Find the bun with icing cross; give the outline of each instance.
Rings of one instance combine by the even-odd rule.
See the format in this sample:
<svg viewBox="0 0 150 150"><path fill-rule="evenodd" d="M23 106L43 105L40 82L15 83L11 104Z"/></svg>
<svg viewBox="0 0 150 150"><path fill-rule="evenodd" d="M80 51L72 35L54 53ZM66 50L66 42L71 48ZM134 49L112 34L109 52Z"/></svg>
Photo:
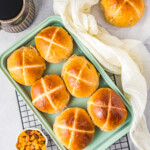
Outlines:
<svg viewBox="0 0 150 150"><path fill-rule="evenodd" d="M101 130L106 131L111 131L117 128L124 123L127 117L127 111L125 106L123 102L119 96L116 92L109 88L102 88L98 90L89 98L87 108L90 115L95 125L99 127Z"/></svg>
<svg viewBox="0 0 150 150"><path fill-rule="evenodd" d="M98 88L99 84L99 75L97 71L93 65L83 56L81 56L73 55L73 56L69 58L67 62L63 65L62 73L62 77L64 80L67 87L69 91L73 96L82 98L91 96L96 90Z"/></svg>
<svg viewBox="0 0 150 150"><path fill-rule="evenodd" d="M52 27L48 27L42 30L35 38L36 47L39 52L43 58L47 61L51 63L58 63L63 61L69 58L73 51L73 42L72 38L67 32L67 31L60 27L54 26L50 26Z"/></svg>
<svg viewBox="0 0 150 150"><path fill-rule="evenodd" d="M7 67L10 74L14 80L21 84L28 86L33 84L37 79L41 78L41 77L43 73L46 68L45 60L40 56L36 49L32 46L24 47L24 46L16 50L11 54L7 60Z"/></svg>
<svg viewBox="0 0 150 150"><path fill-rule="evenodd" d="M144 13L145 9L145 4L144 0L101 0L100 4L104 13L105 17L106 20L110 23L116 26L123 27L127 27L135 25L142 17Z"/></svg>
<svg viewBox="0 0 150 150"><path fill-rule="evenodd" d="M93 138L95 130L94 126L88 114L84 109L75 107L76 108L69 108L64 111L56 117L53 127L54 132L56 136L67 149L72 150L81 150L85 148L89 145Z"/></svg>
<svg viewBox="0 0 150 150"><path fill-rule="evenodd" d="M38 80L33 84L31 88L31 92L32 102L35 107L39 110L46 113L50 113L51 114L56 113L60 111L66 107L68 103L70 98L70 94L69 93L66 89L65 85L62 79L56 74L51 74L53 75L46 75L45 77Z"/></svg>

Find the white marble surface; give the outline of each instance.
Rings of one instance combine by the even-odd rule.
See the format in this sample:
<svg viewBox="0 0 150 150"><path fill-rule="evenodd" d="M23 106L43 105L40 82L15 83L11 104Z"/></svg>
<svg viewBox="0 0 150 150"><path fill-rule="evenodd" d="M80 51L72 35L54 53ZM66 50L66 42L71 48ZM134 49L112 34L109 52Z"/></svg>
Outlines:
<svg viewBox="0 0 150 150"><path fill-rule="evenodd" d="M22 127L19 113L18 106L15 94L15 91L13 87L9 82L2 72L1 70L0 72L0 107L1 105L0 114L0 149L3 150L11 150L15 149L14 145L16 142L16 137L18 133L22 130ZM49 16L53 15L53 7L52 5L53 1L51 0L34 0L36 7L36 17L33 23L29 28L24 31L20 33L8 33L1 30L0 33L0 54L6 50L8 48L15 42L25 35L27 33L32 30L35 26L42 22L43 20ZM150 131L150 116L149 112L150 106L150 91L149 93L147 106L145 112L148 124L149 129ZM150 53L150 39L146 41L146 45L148 48ZM131 140L130 143L131 150L136 150L132 144Z"/></svg>

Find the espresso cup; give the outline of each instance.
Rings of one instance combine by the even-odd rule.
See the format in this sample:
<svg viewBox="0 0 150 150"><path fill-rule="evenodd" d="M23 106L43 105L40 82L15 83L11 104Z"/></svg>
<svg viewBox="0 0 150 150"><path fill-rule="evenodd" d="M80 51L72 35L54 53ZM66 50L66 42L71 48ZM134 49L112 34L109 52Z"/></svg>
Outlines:
<svg viewBox="0 0 150 150"><path fill-rule="evenodd" d="M31 23L32 23L35 16L35 7L33 1L34 0L22 0L22 7L19 13L14 17L8 20L4 19L1 19L0 22L0 29L4 30L8 32L14 32L12 33L19 32L20 32L24 30L29 27ZM10 5L9 7L11 7Z"/></svg>

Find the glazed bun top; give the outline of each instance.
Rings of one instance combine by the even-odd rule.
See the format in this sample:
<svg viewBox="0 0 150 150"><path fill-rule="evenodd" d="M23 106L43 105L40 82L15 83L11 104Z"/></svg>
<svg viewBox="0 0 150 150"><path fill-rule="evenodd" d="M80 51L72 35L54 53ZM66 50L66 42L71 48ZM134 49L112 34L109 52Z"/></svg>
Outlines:
<svg viewBox="0 0 150 150"><path fill-rule="evenodd" d="M67 31L60 27L55 26L51 26L46 28L41 31L40 32L35 38L36 47L39 52L43 58L47 61L51 63L58 63L65 60L69 58L73 51L73 42L72 38L67 32Z"/></svg>
<svg viewBox="0 0 150 150"><path fill-rule="evenodd" d="M81 56L73 55L73 56L69 58L67 62L63 65L62 74L62 76L69 91L73 96L78 97L88 97L92 95L95 92L99 85L99 75L97 71L93 65L83 56Z"/></svg>
<svg viewBox="0 0 150 150"><path fill-rule="evenodd" d="M83 149L88 146L88 145L92 140L94 135L95 129L93 124L89 116L85 110L84 109L75 107L76 108L69 108L64 111L59 115L56 117L55 122L53 126L54 128L54 132L56 135L56 136L62 143L67 149L74 150L79 150Z"/></svg>
<svg viewBox="0 0 150 150"><path fill-rule="evenodd" d="M117 128L122 124L124 123L127 117L127 111L125 106L119 95L116 92L109 88L102 88L98 90L90 97L90 98L88 102L87 108L90 115L95 125L97 125L101 130L106 131L111 131Z"/></svg>
<svg viewBox="0 0 150 150"><path fill-rule="evenodd" d="M144 0L101 0L100 4L104 13L106 20L110 23L116 26L123 27L127 27L135 25L142 17L144 13L145 7L145 5Z"/></svg>
<svg viewBox="0 0 150 150"><path fill-rule="evenodd" d="M69 101L70 97L70 95L66 88L64 83L62 79L56 74L50 74L52 75L47 75L42 78L38 80L33 84L31 88L31 92L32 102L35 107L41 111L47 113L51 114L56 113L60 111L66 107Z"/></svg>
<svg viewBox="0 0 150 150"><path fill-rule="evenodd" d="M7 60L7 67L9 72L13 79L19 83L27 86L32 85L35 81L41 77L43 73L46 68L45 60L40 56L36 49L32 46L27 46L29 47L22 47L16 50L11 54Z"/></svg>

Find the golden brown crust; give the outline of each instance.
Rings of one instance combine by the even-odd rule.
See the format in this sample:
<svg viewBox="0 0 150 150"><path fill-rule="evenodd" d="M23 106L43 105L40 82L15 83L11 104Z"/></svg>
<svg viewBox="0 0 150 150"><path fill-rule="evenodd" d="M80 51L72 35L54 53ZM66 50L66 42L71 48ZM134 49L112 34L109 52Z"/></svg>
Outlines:
<svg viewBox="0 0 150 150"><path fill-rule="evenodd" d="M56 113L60 111L65 108L69 101L70 97L70 95L68 91L67 91L63 81L58 75L54 74L52 75L47 75L43 78L42 78L34 83L31 88L31 92L32 102L36 108L43 112L48 113Z"/></svg>
<svg viewBox="0 0 150 150"><path fill-rule="evenodd" d="M45 95L44 97L37 99L39 100L34 102L34 106L39 110L46 113L50 113L50 112L54 113L56 111L54 107L53 107L49 101L49 100Z"/></svg>
<svg viewBox="0 0 150 150"><path fill-rule="evenodd" d="M33 46L30 46L26 47L22 47L16 50L11 54L7 60L7 67L10 74L14 80L21 84L28 86L33 84L33 82L34 82L41 77L43 73L46 68L45 62L44 60L39 54Z"/></svg>
<svg viewBox="0 0 150 150"><path fill-rule="evenodd" d="M85 110L83 109L78 109L78 114L76 118L76 124L75 125L76 129L88 131L94 131L94 127L92 122L89 116Z"/></svg>
<svg viewBox="0 0 150 150"><path fill-rule="evenodd" d="M89 144L92 140L94 135L93 133L89 133L83 132L84 133L80 132L81 133L77 132L74 132L74 136L71 147L69 148L72 150L81 150L85 148L85 146L86 148L88 144L89 146Z"/></svg>
<svg viewBox="0 0 150 150"><path fill-rule="evenodd" d="M67 130L66 128L66 130L59 128L55 129L57 130L56 133L57 131L57 135L56 135L59 141L60 140L66 148L67 147L68 147L70 140L72 131L71 130Z"/></svg>
<svg viewBox="0 0 150 150"><path fill-rule="evenodd" d="M89 145L93 138L95 130L94 126L89 116L85 110L84 109L75 107L76 108L69 108L64 111L59 115L56 117L55 122L53 126L53 129L56 136L62 143L67 149L74 150L80 150L85 148Z"/></svg>
<svg viewBox="0 0 150 150"><path fill-rule="evenodd" d="M106 131L111 131L117 128L122 124L124 123L127 117L127 111L125 106L123 102L119 96L118 96L116 92L109 88L102 88L98 90L90 97L90 98L88 102L87 108L90 115L95 125L97 125L101 130Z"/></svg>
<svg viewBox="0 0 150 150"><path fill-rule="evenodd" d="M13 52L9 57L7 61L7 68L13 68L17 66L20 67L24 66L23 65L23 52L22 52L24 49L24 47L22 47L18 49Z"/></svg>
<svg viewBox="0 0 150 150"><path fill-rule="evenodd" d="M37 50L38 50L43 58L47 61L53 63L57 63L65 60L69 58L73 51L73 41L71 37L67 32L67 31L60 27L55 26L51 26L44 29L35 37L35 41Z"/></svg>
<svg viewBox="0 0 150 150"><path fill-rule="evenodd" d="M84 57L82 56L72 55L68 60L63 66L62 72L62 76L68 89L73 96L78 97L88 97L92 95L95 92L99 85L99 77L97 72L93 65Z"/></svg>
<svg viewBox="0 0 150 150"><path fill-rule="evenodd" d="M106 19L108 22L116 26L122 27L126 27L135 25L142 17L144 13L145 7L145 5L144 0L102 0L100 3Z"/></svg>
<svg viewBox="0 0 150 150"><path fill-rule="evenodd" d="M59 123L59 125L68 127L72 128L75 120L76 108L68 108L62 112L59 116L60 117L56 117L55 122L56 124Z"/></svg>

